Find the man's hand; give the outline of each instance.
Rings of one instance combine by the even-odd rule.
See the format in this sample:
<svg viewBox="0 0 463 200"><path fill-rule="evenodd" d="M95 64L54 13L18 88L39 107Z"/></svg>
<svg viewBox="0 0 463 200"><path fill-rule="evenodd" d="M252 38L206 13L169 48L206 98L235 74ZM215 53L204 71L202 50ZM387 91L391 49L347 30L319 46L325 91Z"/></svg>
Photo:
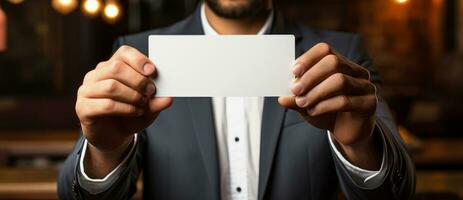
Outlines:
<svg viewBox="0 0 463 200"><path fill-rule="evenodd" d="M83 133L89 142L89 146L86 160L90 160L89 169L92 165L100 167L95 167L94 175L99 176L103 175L117 165L123 157L133 137L133 134L141 131L151 124L159 112L167 108L172 102L172 98L165 98L153 97L155 93L156 87L149 77L155 74L155 65L144 55L132 47L122 46L117 51L109 60L98 64L96 68L86 74L83 83L79 88L75 107L77 115L80 121Z"/></svg>
<svg viewBox="0 0 463 200"><path fill-rule="evenodd" d="M374 84L370 82L370 76L368 71L364 68L350 61L338 53L328 45L324 43L319 43L298 58L297 57L293 71L296 79L291 89L295 97L279 97L279 104L297 111L311 124L319 128L330 130L333 134L344 155L352 162L357 165L369 169L378 169L380 164L379 153L381 149L375 146L372 134L375 121L375 114L377 102L376 91Z"/></svg>

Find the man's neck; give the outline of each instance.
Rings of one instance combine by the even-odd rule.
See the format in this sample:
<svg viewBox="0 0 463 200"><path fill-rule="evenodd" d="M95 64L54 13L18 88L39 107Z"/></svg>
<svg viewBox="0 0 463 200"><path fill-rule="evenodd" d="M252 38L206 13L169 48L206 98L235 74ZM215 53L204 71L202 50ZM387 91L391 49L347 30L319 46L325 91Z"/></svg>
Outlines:
<svg viewBox="0 0 463 200"><path fill-rule="evenodd" d="M256 34L262 27L264 25L269 12L268 10L263 10L259 13L253 17L244 19L229 19L221 17L217 15L211 10L207 4L205 4L205 11L206 17L208 21L211 26L217 33L226 35L237 34Z"/></svg>

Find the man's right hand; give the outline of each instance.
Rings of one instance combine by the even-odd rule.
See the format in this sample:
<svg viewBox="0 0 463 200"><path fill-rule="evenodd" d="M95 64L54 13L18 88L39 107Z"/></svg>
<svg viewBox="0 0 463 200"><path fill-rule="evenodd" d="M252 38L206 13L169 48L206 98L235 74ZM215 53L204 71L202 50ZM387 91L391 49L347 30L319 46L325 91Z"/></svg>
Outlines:
<svg viewBox="0 0 463 200"><path fill-rule="evenodd" d="M111 164L107 167L109 169L100 171L103 173L111 168L120 161L132 139L134 133L141 131L151 124L158 114L163 110L170 106L172 102L172 98L168 98L154 97L156 88L150 77L156 73L155 66L146 56L134 48L127 46L121 46L109 60L99 63L95 69L86 74L83 82L78 91L77 99L75 109L80 122L83 133L89 143L89 152L91 161L101 164ZM107 158L97 158L102 156ZM96 173L97 176L102 173Z"/></svg>

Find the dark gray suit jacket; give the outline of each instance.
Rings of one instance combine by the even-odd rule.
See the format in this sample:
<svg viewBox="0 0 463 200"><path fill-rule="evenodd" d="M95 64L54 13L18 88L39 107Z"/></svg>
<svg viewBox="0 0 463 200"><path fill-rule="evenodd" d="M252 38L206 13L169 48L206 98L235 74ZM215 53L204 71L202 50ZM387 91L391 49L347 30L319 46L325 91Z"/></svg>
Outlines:
<svg viewBox="0 0 463 200"><path fill-rule="evenodd" d="M395 125L384 99L379 95L376 132L385 136L387 145L388 166L387 173L380 186L374 189L361 188L351 179L345 167L330 148L325 130L318 129L305 122L298 113L284 108L279 105L276 98L265 98L261 136L260 167L258 193L259 199L307 199L322 200L335 198L339 187L349 199L409 199L414 195L415 181L414 167L399 136ZM141 134L135 151L119 179L106 191L92 198L101 199L130 199L136 189L136 182L140 171L143 170L144 199L220 199L220 183L218 155L215 134L213 115L210 98L175 98L172 106L161 113L155 121ZM293 34L296 39L296 52L298 56L319 42L327 42L344 55L353 61L367 68L371 73L373 82L380 88L379 77L365 51L358 36L351 34L316 30L285 20L281 14L277 14L271 30L271 34ZM148 35L159 34L203 34L199 8L190 17L169 27L118 38L116 47L125 44L136 48L147 55ZM58 191L61 199L84 199L93 197L79 186L77 177L78 163L83 142L81 137L61 170L58 181Z"/></svg>

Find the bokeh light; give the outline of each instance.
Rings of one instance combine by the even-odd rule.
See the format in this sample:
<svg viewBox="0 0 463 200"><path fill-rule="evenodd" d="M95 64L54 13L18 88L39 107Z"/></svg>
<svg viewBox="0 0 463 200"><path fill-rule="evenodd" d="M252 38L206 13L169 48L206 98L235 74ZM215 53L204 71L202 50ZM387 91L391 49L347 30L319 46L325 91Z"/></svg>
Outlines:
<svg viewBox="0 0 463 200"><path fill-rule="evenodd" d="M78 4L77 0L52 0L52 7L58 12L62 14L68 14L74 10L78 5Z"/></svg>
<svg viewBox="0 0 463 200"><path fill-rule="evenodd" d="M121 14L121 8L119 4L115 1L111 1L107 2L104 8L103 14L103 18L109 23L114 23L120 18Z"/></svg>
<svg viewBox="0 0 463 200"><path fill-rule="evenodd" d="M83 7L82 7L84 12L88 14L93 16L97 14L100 11L101 7L101 1L99 0L85 0L83 3Z"/></svg>

